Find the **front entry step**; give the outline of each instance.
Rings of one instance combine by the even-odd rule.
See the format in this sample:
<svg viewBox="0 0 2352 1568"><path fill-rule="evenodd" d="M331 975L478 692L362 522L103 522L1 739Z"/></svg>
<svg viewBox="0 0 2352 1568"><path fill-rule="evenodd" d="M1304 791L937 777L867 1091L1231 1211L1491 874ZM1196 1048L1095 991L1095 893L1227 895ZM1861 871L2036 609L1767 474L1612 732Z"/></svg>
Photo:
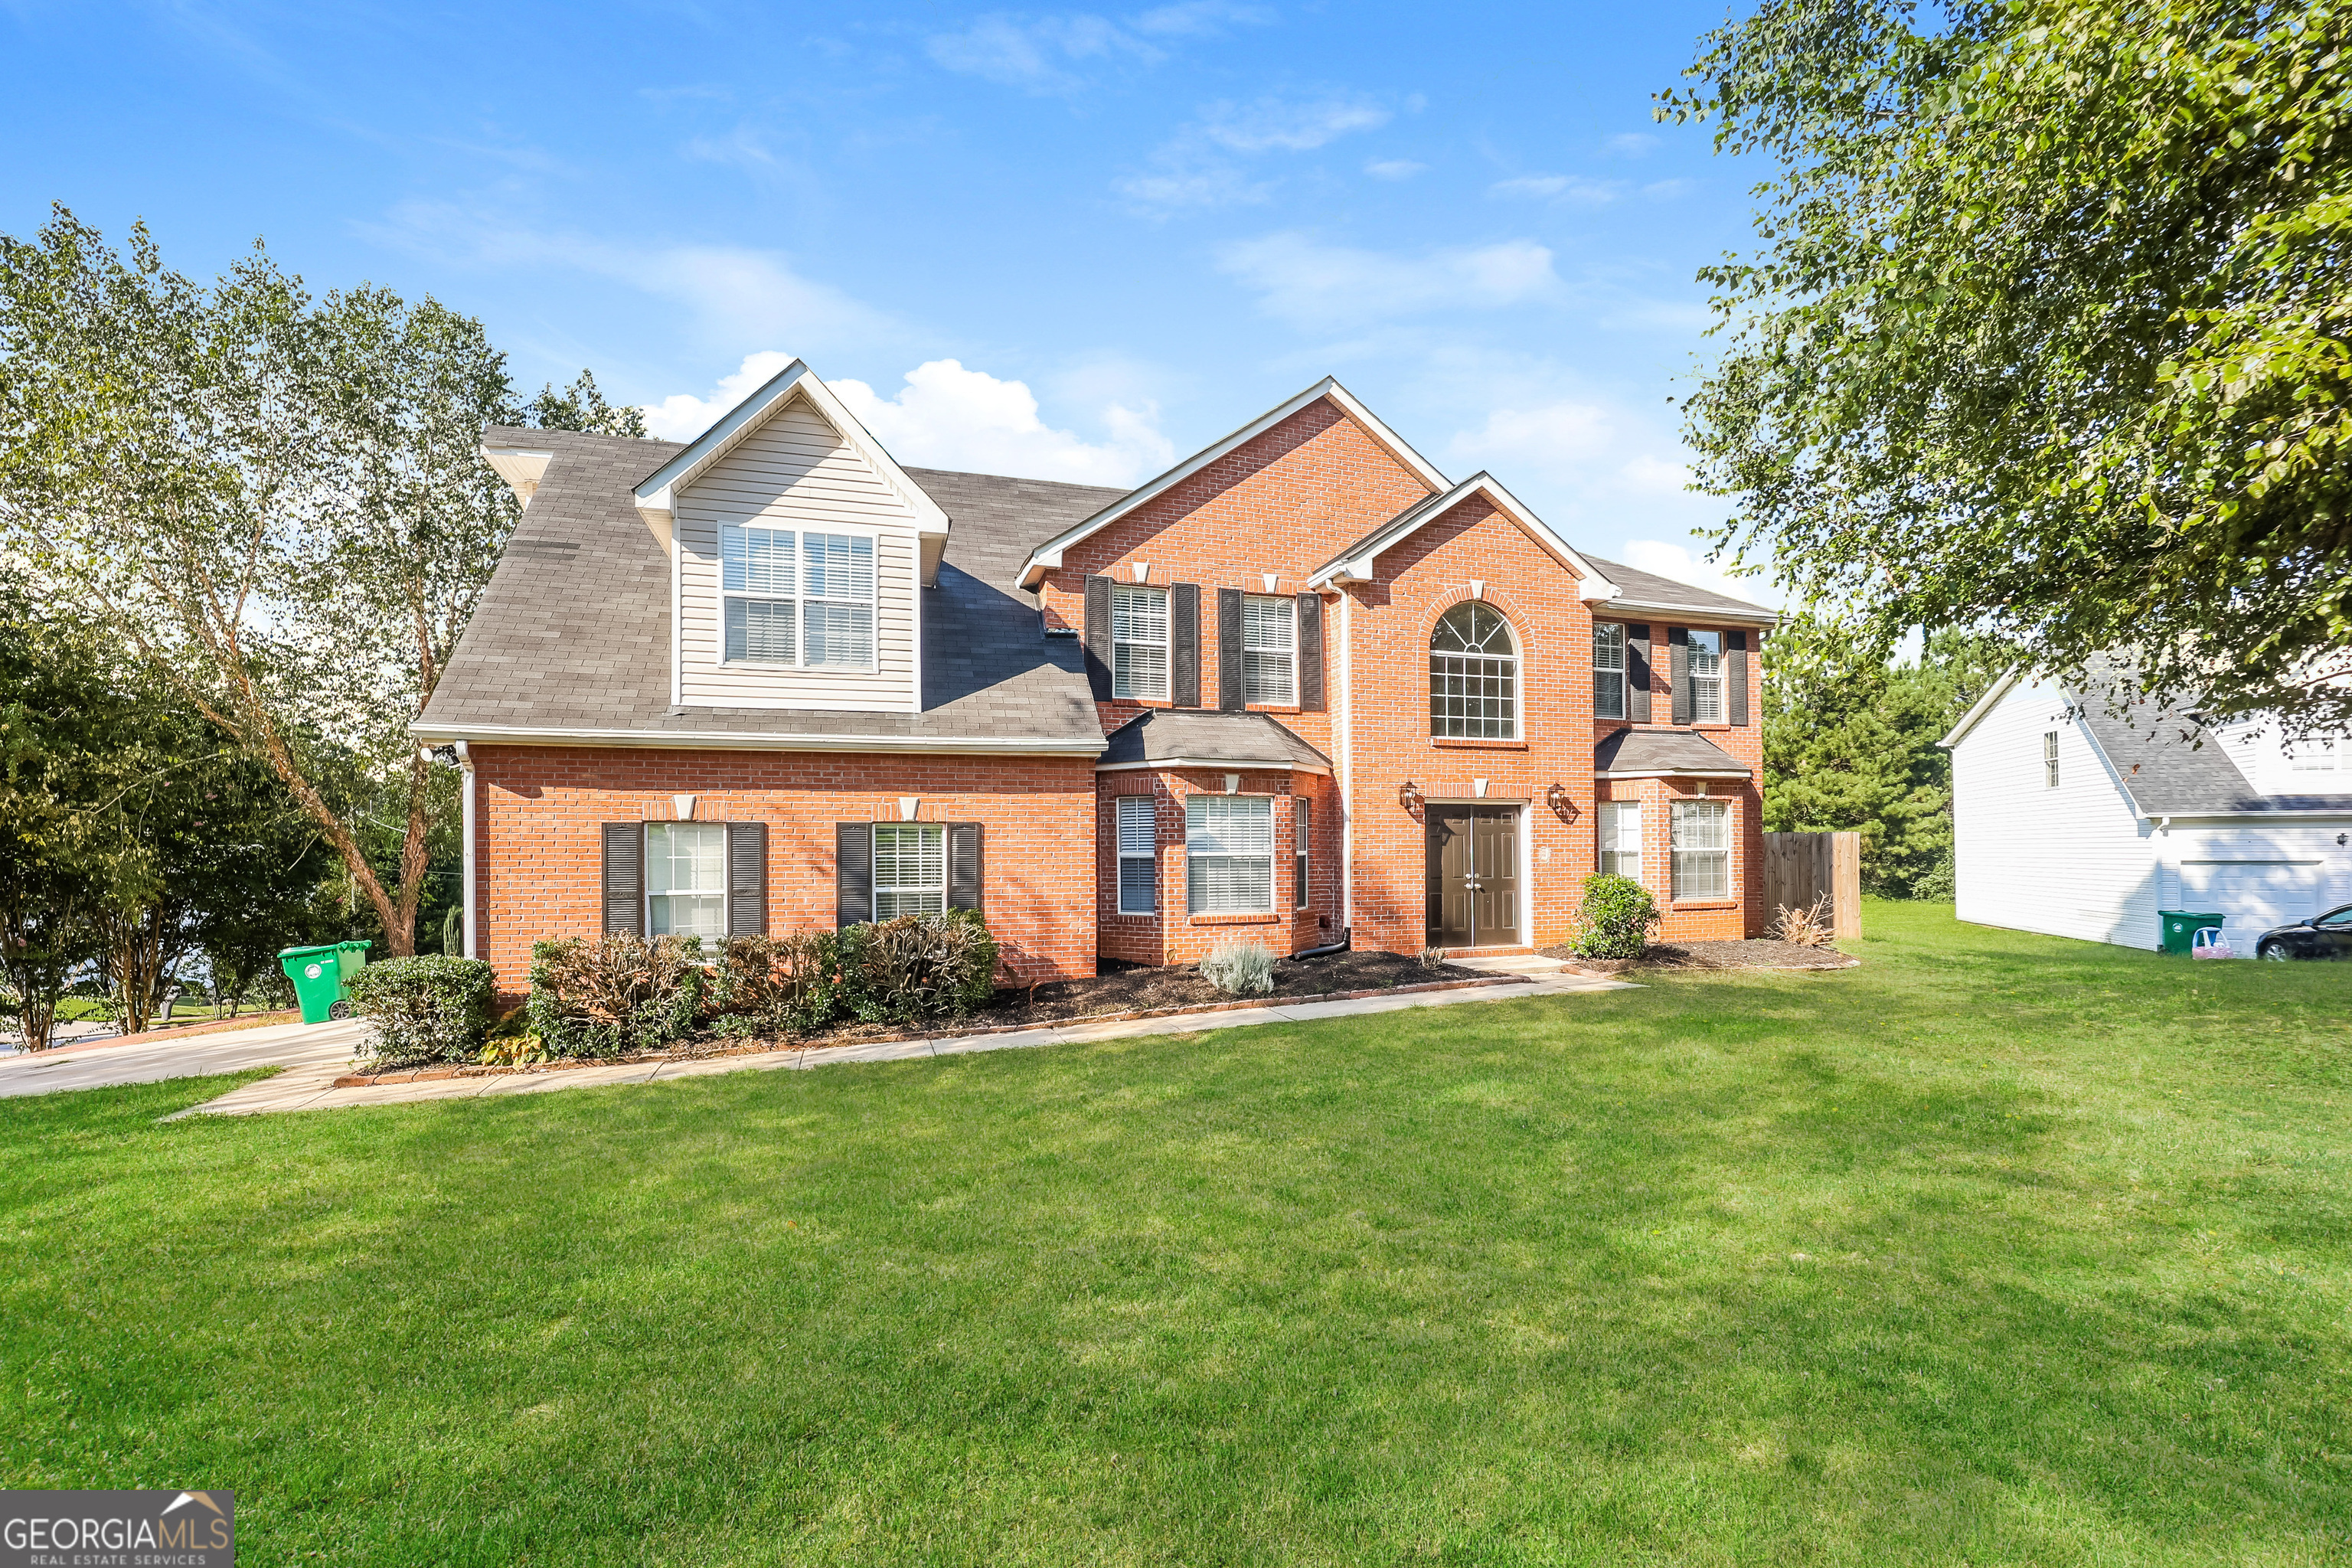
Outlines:
<svg viewBox="0 0 2352 1568"><path fill-rule="evenodd" d="M1496 953L1480 956L1448 956L1446 962L1454 965L1486 973L1522 974L1535 976L1550 975L1570 970L1573 966L1560 960L1545 956L1528 950L1514 953Z"/></svg>

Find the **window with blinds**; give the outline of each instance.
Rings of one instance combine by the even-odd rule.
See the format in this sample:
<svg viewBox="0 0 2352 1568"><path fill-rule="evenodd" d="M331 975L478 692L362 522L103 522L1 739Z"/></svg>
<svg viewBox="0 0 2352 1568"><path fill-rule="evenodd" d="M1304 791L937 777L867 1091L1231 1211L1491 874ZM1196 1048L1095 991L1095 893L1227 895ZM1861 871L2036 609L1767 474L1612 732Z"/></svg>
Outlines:
<svg viewBox="0 0 2352 1568"><path fill-rule="evenodd" d="M1691 697L1691 717L1693 723L1719 723L1725 721L1725 702L1723 660L1723 634L1714 631L1690 630L1687 635L1688 676Z"/></svg>
<svg viewBox="0 0 2352 1568"><path fill-rule="evenodd" d="M947 859L944 824L876 824L873 830L872 886L875 921L882 921L910 914L944 914L946 908Z"/></svg>
<svg viewBox="0 0 2352 1568"><path fill-rule="evenodd" d="M803 663L813 667L871 668L875 662L875 576L873 540L857 536L809 533L803 535Z"/></svg>
<svg viewBox="0 0 2352 1568"><path fill-rule="evenodd" d="M1129 795L1117 797L1118 877L1117 907L1119 914L1150 915L1157 912L1157 890L1156 796Z"/></svg>
<svg viewBox="0 0 2352 1568"><path fill-rule="evenodd" d="M1188 909L1196 914L1273 912L1272 796L1195 795L1186 800Z"/></svg>
<svg viewBox="0 0 2352 1568"><path fill-rule="evenodd" d="M1673 897L1679 900L1729 899L1729 802L1686 799L1674 803L1672 817Z"/></svg>
<svg viewBox="0 0 2352 1568"><path fill-rule="evenodd" d="M1639 881L1642 876L1642 807L1640 802L1606 802L1599 806L1600 870L1604 874L1619 875Z"/></svg>
<svg viewBox="0 0 2352 1568"><path fill-rule="evenodd" d="M653 935L685 935L721 939L726 933L725 826L719 823L649 823L645 829L645 881L647 903L646 929Z"/></svg>
<svg viewBox="0 0 2352 1568"><path fill-rule="evenodd" d="M1304 797L1295 797L1294 803L1295 881L1295 907L1301 909L1308 907L1310 901L1309 849L1311 839L1311 802Z"/></svg>
<svg viewBox="0 0 2352 1568"><path fill-rule="evenodd" d="M725 661L793 664L797 656L796 531L790 530L729 521L721 526L724 656Z"/></svg>
<svg viewBox="0 0 2352 1568"><path fill-rule="evenodd" d="M1594 716L1602 719L1622 719L1626 717L1626 648L1625 627L1620 624L1601 623L1595 625L1593 663Z"/></svg>
<svg viewBox="0 0 2352 1568"><path fill-rule="evenodd" d="M2059 787L2060 780L2059 752L2059 737L2057 731L2048 731L2043 736L2042 756L2045 777L2045 787L2053 789Z"/></svg>
<svg viewBox="0 0 2352 1568"><path fill-rule="evenodd" d="M1244 595L1243 599L1243 658L1245 703L1288 705L1297 701L1296 668L1295 600L1285 596Z"/></svg>
<svg viewBox="0 0 2352 1568"><path fill-rule="evenodd" d="M1165 700L1170 696L1169 615L1167 591L1150 587L1118 585L1112 593L1113 697Z"/></svg>

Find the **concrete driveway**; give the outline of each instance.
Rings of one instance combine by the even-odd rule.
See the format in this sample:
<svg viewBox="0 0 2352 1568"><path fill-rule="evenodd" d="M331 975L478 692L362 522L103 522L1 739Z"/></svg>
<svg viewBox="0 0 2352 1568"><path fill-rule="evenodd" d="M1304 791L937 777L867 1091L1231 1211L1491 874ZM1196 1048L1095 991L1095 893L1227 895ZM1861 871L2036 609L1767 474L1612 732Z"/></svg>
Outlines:
<svg viewBox="0 0 2352 1568"><path fill-rule="evenodd" d="M0 1056L0 1098L233 1072L263 1066L278 1066L331 1078L350 1062L372 1026L362 1020L321 1024L277 1026L170 1039L79 1047L64 1051Z"/></svg>

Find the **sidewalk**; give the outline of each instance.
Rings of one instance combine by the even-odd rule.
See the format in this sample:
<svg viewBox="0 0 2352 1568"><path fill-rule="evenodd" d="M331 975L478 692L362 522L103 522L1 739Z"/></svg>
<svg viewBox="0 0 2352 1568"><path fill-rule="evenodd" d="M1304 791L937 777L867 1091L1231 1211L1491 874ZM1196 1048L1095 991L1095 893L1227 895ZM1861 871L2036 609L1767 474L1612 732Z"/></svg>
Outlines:
<svg viewBox="0 0 2352 1568"><path fill-rule="evenodd" d="M1428 1007L1485 1004L1635 988L1631 983L1583 975L1561 967L1528 984L1132 1020L1075 1023L1017 1032L897 1041L861 1047L786 1049L753 1056L635 1064L336 1089L331 1081L346 1069L342 1060L302 1066L178 1113L238 1115L545 1092L596 1085L663 1081L751 1070L808 1069L845 1063L870 1063L1167 1034L1192 1034L1285 1022L1302 1022Z"/></svg>

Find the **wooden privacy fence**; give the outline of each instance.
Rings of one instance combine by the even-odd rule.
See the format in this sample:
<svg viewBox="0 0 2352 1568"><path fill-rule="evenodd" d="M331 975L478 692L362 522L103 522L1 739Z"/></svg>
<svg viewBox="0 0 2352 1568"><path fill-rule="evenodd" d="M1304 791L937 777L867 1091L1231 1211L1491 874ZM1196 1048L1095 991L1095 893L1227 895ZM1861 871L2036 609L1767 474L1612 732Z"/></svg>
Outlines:
<svg viewBox="0 0 2352 1568"><path fill-rule="evenodd" d="M1806 909L1825 893L1831 898L1835 938L1861 937L1859 868L1860 833L1849 832L1765 833L1764 909L1768 921L1776 918L1780 908Z"/></svg>

